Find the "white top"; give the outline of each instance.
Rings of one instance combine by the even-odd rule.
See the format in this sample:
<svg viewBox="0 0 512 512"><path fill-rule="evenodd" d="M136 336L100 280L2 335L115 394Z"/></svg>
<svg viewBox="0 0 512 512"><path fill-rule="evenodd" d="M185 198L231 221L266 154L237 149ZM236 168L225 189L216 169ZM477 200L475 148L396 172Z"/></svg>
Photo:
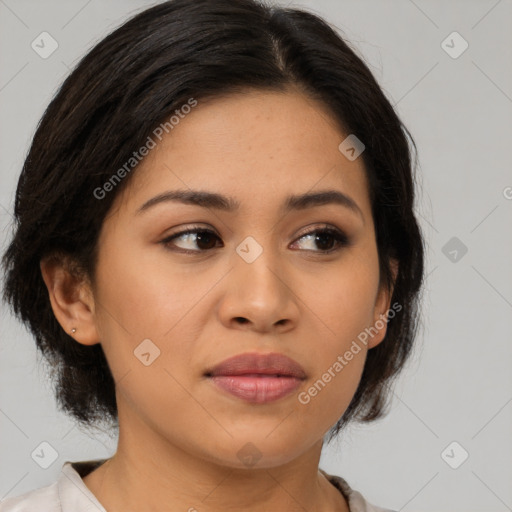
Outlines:
<svg viewBox="0 0 512 512"><path fill-rule="evenodd" d="M97 459L89 461L74 462L66 461L57 480L50 485L29 491L19 496L7 498L0 502L0 512L106 512L106 510L81 479L107 459ZM375 506L366 501L360 493L352 489L343 478L328 474L321 470L324 475L344 496L351 512L393 512L393 511Z"/></svg>

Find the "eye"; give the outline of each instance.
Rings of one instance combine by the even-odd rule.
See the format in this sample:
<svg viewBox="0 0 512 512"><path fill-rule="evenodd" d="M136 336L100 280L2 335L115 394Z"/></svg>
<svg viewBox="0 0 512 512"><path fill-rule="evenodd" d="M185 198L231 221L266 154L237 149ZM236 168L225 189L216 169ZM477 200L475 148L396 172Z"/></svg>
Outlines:
<svg viewBox="0 0 512 512"><path fill-rule="evenodd" d="M197 253L206 252L217 247L216 242L221 241L219 236L214 231L204 228L190 228L174 234L166 238L160 242L165 247L170 250L178 250L178 252L193 253ZM325 253L329 253L351 244L348 238L343 232L336 228L324 227L309 231L303 234L298 240L306 240L306 246L305 250L314 252ZM314 249L315 244L319 246L319 250ZM182 240L179 245L176 241ZM196 248L193 247L194 243Z"/></svg>
<svg viewBox="0 0 512 512"><path fill-rule="evenodd" d="M302 235L298 240L307 239L306 250L313 250L312 252L329 253L344 247L348 246L350 242L347 236L341 230L334 228L327 227L325 228L321 228L310 231ZM316 243L321 250L315 250L314 246ZM309 248L313 246L313 249Z"/></svg>
<svg viewBox="0 0 512 512"><path fill-rule="evenodd" d="M172 235L161 241L163 245L171 250L176 247L183 252L192 253L204 252L215 247L215 239L220 240L220 239L212 230L204 229L198 229L191 228ZM184 240L184 245L189 244L188 246L182 247L178 246L174 241L180 239ZM189 247L195 243L199 250L191 248Z"/></svg>

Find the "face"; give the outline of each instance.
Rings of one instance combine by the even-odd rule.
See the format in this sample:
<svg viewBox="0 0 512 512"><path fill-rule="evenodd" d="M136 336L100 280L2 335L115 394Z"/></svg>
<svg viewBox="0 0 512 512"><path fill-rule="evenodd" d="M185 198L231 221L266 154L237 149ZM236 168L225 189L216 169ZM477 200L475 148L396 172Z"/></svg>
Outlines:
<svg viewBox="0 0 512 512"><path fill-rule="evenodd" d="M240 467L244 464L239 450L257 450L259 467L271 467L293 460L318 443L343 414L352 399L360 379L368 349L379 343L385 335L385 326L345 358L365 328L372 327L389 306L389 295L379 287L379 265L369 194L362 158L348 160L337 147L346 137L322 105L297 93L251 92L199 104L171 130L136 169L129 185L118 197L103 226L99 242L99 258L93 294L92 322L115 378L121 429L145 432L195 456L227 466ZM226 391L205 373L226 359L241 354L283 354L300 364L305 375L288 394L257 402ZM174 191L199 191L223 196L232 211L213 198L200 204L169 199L144 204L156 197ZM304 199L287 207L288 197L316 194L327 191L334 192L324 200Z"/></svg>

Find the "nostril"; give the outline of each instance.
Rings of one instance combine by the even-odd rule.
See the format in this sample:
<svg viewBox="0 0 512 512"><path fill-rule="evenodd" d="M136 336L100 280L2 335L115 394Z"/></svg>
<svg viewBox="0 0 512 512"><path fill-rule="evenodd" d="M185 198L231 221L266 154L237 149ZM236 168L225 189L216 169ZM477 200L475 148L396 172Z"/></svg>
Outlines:
<svg viewBox="0 0 512 512"><path fill-rule="evenodd" d="M240 323L243 323L244 324L248 322L248 320L246 318L242 317L237 317L234 319Z"/></svg>

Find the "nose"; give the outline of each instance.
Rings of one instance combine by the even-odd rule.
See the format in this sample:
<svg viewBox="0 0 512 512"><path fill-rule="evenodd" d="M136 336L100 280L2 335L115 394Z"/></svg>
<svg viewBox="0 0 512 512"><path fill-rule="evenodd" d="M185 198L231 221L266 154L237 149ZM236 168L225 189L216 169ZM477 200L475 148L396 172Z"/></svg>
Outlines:
<svg viewBox="0 0 512 512"><path fill-rule="evenodd" d="M225 287L218 308L218 314L221 322L227 327L256 331L260 333L279 332L285 332L295 327L299 317L299 301L290 271L286 272L284 262L278 262L276 257L264 250L256 260L250 263L245 261L237 255L233 259L233 268L226 277L224 285Z"/></svg>

